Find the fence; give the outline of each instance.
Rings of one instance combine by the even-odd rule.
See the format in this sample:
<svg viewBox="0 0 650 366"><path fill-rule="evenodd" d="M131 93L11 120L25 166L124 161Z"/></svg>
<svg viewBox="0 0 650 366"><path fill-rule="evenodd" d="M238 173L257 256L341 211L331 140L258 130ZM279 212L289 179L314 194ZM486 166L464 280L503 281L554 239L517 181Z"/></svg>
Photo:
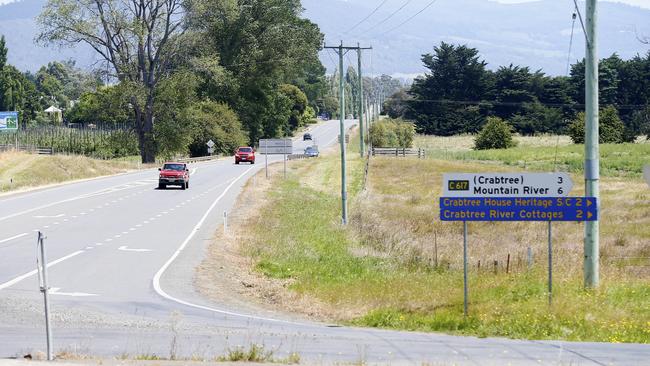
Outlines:
<svg viewBox="0 0 650 366"><path fill-rule="evenodd" d="M40 155L53 155L54 151L52 147L40 147L29 145L19 145L16 150L16 145L0 145L0 151L8 151L17 150L22 152L26 152L33 153Z"/></svg>
<svg viewBox="0 0 650 366"><path fill-rule="evenodd" d="M420 148L416 149L406 148L378 148L372 147L372 156L393 156L397 157L416 156L419 158L426 158L426 151Z"/></svg>
<svg viewBox="0 0 650 366"><path fill-rule="evenodd" d="M107 159L139 154L137 137L132 130L124 129L94 129L88 128L84 129L52 126L23 129L15 131L0 132L0 145L17 146L20 151L36 152L40 149L50 149L51 153L76 154ZM24 145L28 148L23 149Z"/></svg>

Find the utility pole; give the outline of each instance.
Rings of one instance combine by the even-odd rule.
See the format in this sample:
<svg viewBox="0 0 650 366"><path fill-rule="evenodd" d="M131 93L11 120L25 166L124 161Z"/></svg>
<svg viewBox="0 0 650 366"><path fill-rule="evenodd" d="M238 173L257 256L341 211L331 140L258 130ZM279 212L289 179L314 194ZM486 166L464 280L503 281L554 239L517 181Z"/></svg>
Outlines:
<svg viewBox="0 0 650 366"><path fill-rule="evenodd" d="M586 107L585 146L585 191L587 197L597 197L597 205L600 205L599 193L599 82L597 15L597 0L586 0L586 58L585 81L586 92L585 101ZM586 221L585 226L584 253L584 283L586 288L596 288L599 283L599 221Z"/></svg>
<svg viewBox="0 0 650 366"><path fill-rule="evenodd" d="M362 70L361 51L363 50L372 49L372 47L362 48L358 42L357 46L358 62L358 68L359 90L359 115L360 137L360 155L363 159L365 143L364 139L364 110L363 83Z"/></svg>
<svg viewBox="0 0 650 366"><path fill-rule="evenodd" d="M368 49L370 48L352 47L344 47L342 40L339 46L324 46L323 49L332 49L339 55L339 85L340 107L339 115L340 125L340 138L341 160L341 194L342 216L342 224L346 225L348 221L347 204L346 172L346 159L345 136L346 132L345 127L345 94L343 68L343 58L348 51L356 50L360 53L362 49Z"/></svg>

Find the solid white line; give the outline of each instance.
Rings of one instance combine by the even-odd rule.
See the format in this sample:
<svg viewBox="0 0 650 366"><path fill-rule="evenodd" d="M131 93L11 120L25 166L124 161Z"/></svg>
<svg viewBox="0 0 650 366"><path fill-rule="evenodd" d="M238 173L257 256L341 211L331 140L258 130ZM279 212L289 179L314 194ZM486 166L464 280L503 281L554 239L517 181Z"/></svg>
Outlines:
<svg viewBox="0 0 650 366"><path fill-rule="evenodd" d="M6 239L0 240L0 244L3 243L19 238L25 236L29 234L27 233L22 233Z"/></svg>
<svg viewBox="0 0 650 366"><path fill-rule="evenodd" d="M159 270L155 275L152 282L155 291L162 297L180 304L195 308L232 316L265 321L304 325L300 323L276 319L260 317L221 310L205 306L194 304L174 297L168 294L161 288L160 279L164 273L185 248L201 227L209 215L220 201L232 187L239 180L251 170L255 167L252 166L229 184L222 193L216 198L208 209L180 246L172 256Z"/></svg>
<svg viewBox="0 0 650 366"><path fill-rule="evenodd" d="M37 270L34 270L27 273L17 277L11 280L0 285L0 290L10 287L23 280L37 274ZM81 250L60 258L47 264L47 268L48 268L80 254L85 252Z"/></svg>

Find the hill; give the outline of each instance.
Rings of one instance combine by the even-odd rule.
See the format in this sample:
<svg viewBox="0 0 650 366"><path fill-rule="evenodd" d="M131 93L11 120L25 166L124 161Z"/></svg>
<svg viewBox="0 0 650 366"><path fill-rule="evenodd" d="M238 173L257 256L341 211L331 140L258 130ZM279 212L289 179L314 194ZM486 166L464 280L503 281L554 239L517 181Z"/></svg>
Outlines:
<svg viewBox="0 0 650 366"><path fill-rule="evenodd" d="M506 4L485 0L439 0L403 26L397 27L427 5L431 0L412 0L391 18L382 23L405 2L401 0L389 0L371 17L350 32L345 33L373 10L380 2L373 0L302 0L305 11L304 16L319 24L329 44L336 44L342 39L348 44L373 45L372 60L368 54L364 62L368 70L372 63L372 72L377 73L413 75L424 72L420 60L421 54L432 52L433 47L442 41L467 44L480 50L482 56L492 69L511 63L530 66L554 75L565 74L572 20L572 1L545 0L516 4ZM34 21L46 0L24 0L0 6L0 33L6 36L9 49L9 61L20 69L34 71L49 61L74 58L81 67L91 67L96 58L88 47L79 46L75 49L60 50L55 47L41 47L32 43L39 30ZM600 56L605 57L615 52L625 59L648 52L650 47L637 41L637 34L650 35L650 10L618 3L600 2ZM579 22L576 22L571 62L584 57L584 39ZM335 63L335 54L322 52L322 60L331 73Z"/></svg>

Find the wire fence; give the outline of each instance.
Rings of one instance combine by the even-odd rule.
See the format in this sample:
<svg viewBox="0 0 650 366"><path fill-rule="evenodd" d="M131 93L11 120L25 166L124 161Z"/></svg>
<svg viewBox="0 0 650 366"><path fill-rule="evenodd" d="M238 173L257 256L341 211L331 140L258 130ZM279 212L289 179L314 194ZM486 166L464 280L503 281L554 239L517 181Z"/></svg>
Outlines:
<svg viewBox="0 0 650 366"><path fill-rule="evenodd" d="M68 127L56 126L45 126L0 132L0 145L11 146L18 150L26 150L31 151L46 148L50 148L54 154L74 154L103 159L109 159L139 154L136 132L125 126L116 126L112 125L103 127L91 126Z"/></svg>

